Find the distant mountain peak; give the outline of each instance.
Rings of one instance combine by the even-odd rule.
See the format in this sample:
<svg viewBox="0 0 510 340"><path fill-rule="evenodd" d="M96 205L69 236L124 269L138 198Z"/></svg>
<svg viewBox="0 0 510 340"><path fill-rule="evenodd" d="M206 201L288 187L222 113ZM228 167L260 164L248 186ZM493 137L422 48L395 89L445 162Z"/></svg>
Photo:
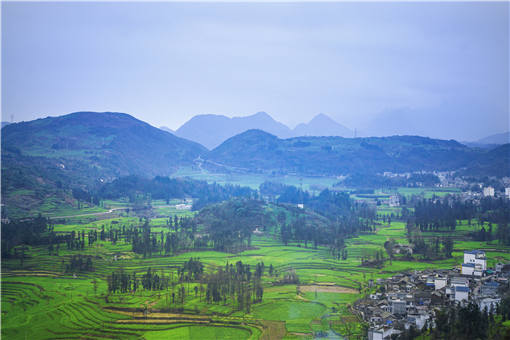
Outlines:
<svg viewBox="0 0 510 340"><path fill-rule="evenodd" d="M273 119L269 114L263 111L260 111L256 113L252 116L255 116L269 118Z"/></svg>
<svg viewBox="0 0 510 340"><path fill-rule="evenodd" d="M293 131L294 136L333 136L350 137L354 134L350 129L338 123L329 116L323 113L320 113L315 116L307 123L302 123L296 126Z"/></svg>
<svg viewBox="0 0 510 340"><path fill-rule="evenodd" d="M329 116L323 113L321 113L317 114L317 115L313 117L311 121L318 120L326 120L333 121L333 119Z"/></svg>
<svg viewBox="0 0 510 340"><path fill-rule="evenodd" d="M292 130L285 125L275 120L267 112L258 112L251 115L231 118L220 115L203 115L195 116L180 127L175 133L176 135L199 143L212 150L223 142L232 137L248 130L257 129L262 130L276 136L283 138L287 138L292 136Z"/></svg>

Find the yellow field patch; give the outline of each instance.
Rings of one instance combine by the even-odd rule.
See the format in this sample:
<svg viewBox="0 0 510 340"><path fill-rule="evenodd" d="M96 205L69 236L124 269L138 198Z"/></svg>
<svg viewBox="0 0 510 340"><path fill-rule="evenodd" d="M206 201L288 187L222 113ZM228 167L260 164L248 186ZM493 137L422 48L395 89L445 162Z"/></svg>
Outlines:
<svg viewBox="0 0 510 340"><path fill-rule="evenodd" d="M330 285L323 284L319 285L306 285L300 286L300 291L303 292L308 292L329 293L340 293L359 294L358 290L357 290L350 288L334 285Z"/></svg>

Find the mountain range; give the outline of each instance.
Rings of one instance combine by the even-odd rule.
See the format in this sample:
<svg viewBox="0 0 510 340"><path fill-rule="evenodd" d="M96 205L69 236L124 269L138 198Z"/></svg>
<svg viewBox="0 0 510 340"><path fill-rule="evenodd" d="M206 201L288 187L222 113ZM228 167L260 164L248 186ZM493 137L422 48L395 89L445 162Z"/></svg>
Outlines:
<svg viewBox="0 0 510 340"><path fill-rule="evenodd" d="M453 140L440 140L416 136L401 136L358 138L328 137L296 137L288 139L282 139L260 130L250 130L229 139L206 155L206 159L211 161L212 165L222 164L242 171L288 173L302 174L315 176L326 175L333 176L352 173L410 172L419 170L440 171L459 169L468 166L480 157L482 153Z"/></svg>
<svg viewBox="0 0 510 340"><path fill-rule="evenodd" d="M201 144L211 150L218 146L229 138L251 129L260 129L281 138L288 138L298 136L340 136L349 137L353 135L352 131L340 124L336 122L325 114L320 114L314 117L310 122L298 124L295 129L291 129L284 124L275 120L268 114L264 112L259 112L250 116L230 118L222 115L196 115L174 132L177 136L191 140ZM166 131L172 131L165 127L161 127Z"/></svg>
<svg viewBox="0 0 510 340"><path fill-rule="evenodd" d="M7 206L27 207L41 203L44 198L61 196L64 201L71 189L91 190L121 176L136 175L147 177L172 175L181 167L193 167L228 173L233 172L312 176L334 176L350 174L373 174L387 171L400 172L427 170L455 170L468 175L485 176L510 176L510 143L491 149L472 148L453 140L441 140L415 136L404 136L353 138L330 136L315 137L309 136L282 138L261 130L251 129L231 137L212 150L192 141L176 136L123 113L76 112L66 115L10 124L2 128L1 152L2 200ZM321 116L309 123L308 128L312 129L328 119ZM252 116L253 121L271 121L268 115L261 113ZM284 132L283 124L274 126ZM227 122L233 120L225 117Z"/></svg>

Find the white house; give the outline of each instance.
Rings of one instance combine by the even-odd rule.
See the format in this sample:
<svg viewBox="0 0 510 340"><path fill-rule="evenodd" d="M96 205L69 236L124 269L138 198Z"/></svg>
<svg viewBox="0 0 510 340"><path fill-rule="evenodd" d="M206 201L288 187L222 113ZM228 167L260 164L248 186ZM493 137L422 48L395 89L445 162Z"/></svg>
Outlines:
<svg viewBox="0 0 510 340"><path fill-rule="evenodd" d="M487 262L486 258L485 253L486 252L478 250L474 250L472 251L465 251L464 254L464 264L475 264L476 267L480 267L483 272L487 269Z"/></svg>
<svg viewBox="0 0 510 340"><path fill-rule="evenodd" d="M446 286L447 282L447 278L441 277L436 277L434 281L435 289L436 290L438 290Z"/></svg>
<svg viewBox="0 0 510 340"><path fill-rule="evenodd" d="M483 188L483 193L484 197L493 197L494 195L494 188L490 186L486 187Z"/></svg>
<svg viewBox="0 0 510 340"><path fill-rule="evenodd" d="M469 280L468 278L460 277L452 277L451 280L451 284L452 288L457 287L469 287Z"/></svg>
<svg viewBox="0 0 510 340"><path fill-rule="evenodd" d="M510 199L510 187L506 187L505 190L505 197L509 199Z"/></svg>
<svg viewBox="0 0 510 340"><path fill-rule="evenodd" d="M398 195L391 195L389 199L389 206L392 207L398 207L400 204L400 200Z"/></svg>
<svg viewBox="0 0 510 340"><path fill-rule="evenodd" d="M371 340L379 340L390 339L393 334L397 334L401 333L400 331L395 329L391 327L382 327L378 329L369 329L368 334L368 339Z"/></svg>
<svg viewBox="0 0 510 340"><path fill-rule="evenodd" d="M455 301L461 302L463 301L467 301L469 298L469 293L470 289L467 287L466 287L459 286L455 287Z"/></svg>
<svg viewBox="0 0 510 340"><path fill-rule="evenodd" d="M475 264L473 263L463 263L462 265L462 269L461 273L462 275L466 275L470 276L474 274L475 268Z"/></svg>

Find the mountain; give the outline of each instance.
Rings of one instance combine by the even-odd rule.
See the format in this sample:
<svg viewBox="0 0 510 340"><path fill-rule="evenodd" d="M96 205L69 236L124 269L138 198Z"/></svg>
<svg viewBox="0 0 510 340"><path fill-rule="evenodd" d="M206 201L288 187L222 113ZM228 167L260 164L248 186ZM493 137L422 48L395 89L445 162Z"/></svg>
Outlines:
<svg viewBox="0 0 510 340"><path fill-rule="evenodd" d="M229 138L250 129L260 129L283 138L291 137L292 132L287 126L274 120L271 116L264 112L258 112L256 114L244 117L235 117L231 118L221 115L198 115L193 117L179 128L175 133L177 136L197 142L210 149L213 149Z"/></svg>
<svg viewBox="0 0 510 340"><path fill-rule="evenodd" d="M198 144L175 136L152 126L127 114L110 112L101 113L93 112L76 112L64 116L52 117L7 125L2 130L2 166L4 170L4 162L21 165L29 161L47 168L43 172L57 172L62 178L74 181L78 184L90 185L97 181L103 181L124 175L134 174L149 176L169 174L181 165L190 165L197 156L206 152L205 148Z"/></svg>
<svg viewBox="0 0 510 340"><path fill-rule="evenodd" d="M168 132L172 134L176 134L174 133L176 132L171 129L165 126L161 126L160 129L164 131Z"/></svg>
<svg viewBox="0 0 510 340"><path fill-rule="evenodd" d="M299 124L296 128L292 130L285 125L274 120L271 116L264 112L259 112L251 116L230 118L222 115L196 115L178 129L175 134L180 137L195 141L205 146L210 149L214 149L229 138L248 130L255 129L261 130L274 135L280 138L288 138L298 136L340 136L349 137L353 135L353 132L344 126L336 122L328 116L324 114L320 114L314 117L310 122Z"/></svg>
<svg viewBox="0 0 510 340"><path fill-rule="evenodd" d="M507 132L491 135L487 137L481 139L474 142L475 143L483 145L500 145L510 143L510 131L508 132Z"/></svg>
<svg viewBox="0 0 510 340"><path fill-rule="evenodd" d="M508 143L494 148L487 152L482 154L475 160L468 165L461 173L462 175L477 176L483 176L510 177L510 143Z"/></svg>
<svg viewBox="0 0 510 340"><path fill-rule="evenodd" d="M402 136L359 138L327 137L298 137L286 139L282 139L260 130L249 130L227 140L208 154L206 166L218 167L224 166L226 171L233 168L243 171L274 173L296 173L304 175L338 175L352 173L378 173L386 171L401 172L424 170L455 170L468 165L481 155L482 151L472 149L455 141L440 140L415 136Z"/></svg>
<svg viewBox="0 0 510 340"><path fill-rule="evenodd" d="M349 129L342 125L336 122L328 116L322 113L315 116L310 122L306 123L302 123L296 126L293 130L293 136L331 136L352 137L354 133Z"/></svg>

